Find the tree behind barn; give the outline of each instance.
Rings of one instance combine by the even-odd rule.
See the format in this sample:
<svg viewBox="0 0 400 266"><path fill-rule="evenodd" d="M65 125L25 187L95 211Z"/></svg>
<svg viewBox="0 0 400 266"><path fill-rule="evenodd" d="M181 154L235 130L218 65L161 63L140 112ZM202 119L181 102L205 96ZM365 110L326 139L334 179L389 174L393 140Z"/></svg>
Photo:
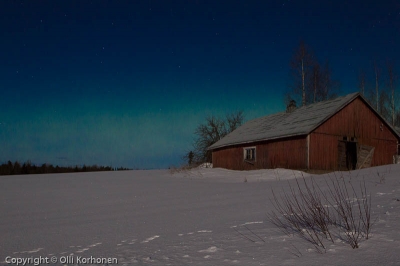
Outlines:
<svg viewBox="0 0 400 266"><path fill-rule="evenodd" d="M333 74L332 75L332 70L328 61L326 61L322 69L321 77L322 79L321 85L322 85L319 91L319 101L323 101L331 99L337 97L340 89L341 83L337 80L332 78Z"/></svg>
<svg viewBox="0 0 400 266"><path fill-rule="evenodd" d="M314 56L312 52L308 46L303 42L305 41L301 41L298 47L294 53L290 65L292 80L290 86L292 98L297 100L301 99L302 106L305 106L307 103L307 96L310 89L310 85L308 82L310 78L313 69L314 61Z"/></svg>
<svg viewBox="0 0 400 266"><path fill-rule="evenodd" d="M400 126L400 111L397 107L399 101L397 89L398 78L394 64L391 60L387 61L385 69L381 67L376 60L372 62L372 68L373 72L368 75L369 80L363 71L359 78L359 87L361 92L364 91L364 96L367 100L376 110L383 117L392 125L396 126Z"/></svg>
<svg viewBox="0 0 400 266"><path fill-rule="evenodd" d="M212 161L211 152L206 149L210 146L243 124L244 118L243 111L238 111L238 112L226 115L225 118L221 118L213 116L206 117L205 122L197 126L195 130L195 139L193 145L193 150L186 154L186 158L188 162L195 164L199 164L207 162L211 163Z"/></svg>
<svg viewBox="0 0 400 266"><path fill-rule="evenodd" d="M294 54L290 63L291 82L289 86L289 92L285 94L285 98L284 100L286 104L293 99L298 102L300 101L302 106L321 101L327 100L336 97L340 87L340 83L332 78L332 70L327 60L324 65L321 65L309 47L302 41L301 41L298 48L296 49Z"/></svg>
<svg viewBox="0 0 400 266"><path fill-rule="evenodd" d="M390 109L389 107L390 113L390 120L392 125L399 125L400 121L396 121L397 105L396 107L397 97L397 92L396 88L398 79L395 69L394 64L392 61L388 61L387 64L387 80L390 97Z"/></svg>
<svg viewBox="0 0 400 266"><path fill-rule="evenodd" d="M358 87L361 95L365 96L366 88L366 75L364 70L362 70L364 69L360 70L358 78Z"/></svg>
<svg viewBox="0 0 400 266"><path fill-rule="evenodd" d="M380 69L376 61L373 62L373 63L375 78L375 97L376 109L379 113L381 110L379 110L380 103L379 98L379 89L380 73Z"/></svg>
<svg viewBox="0 0 400 266"><path fill-rule="evenodd" d="M321 83L322 81L321 72L322 74L320 64L317 62L316 61L313 65L310 78L312 90L312 101L314 104L317 100L317 95L319 90L322 85Z"/></svg>

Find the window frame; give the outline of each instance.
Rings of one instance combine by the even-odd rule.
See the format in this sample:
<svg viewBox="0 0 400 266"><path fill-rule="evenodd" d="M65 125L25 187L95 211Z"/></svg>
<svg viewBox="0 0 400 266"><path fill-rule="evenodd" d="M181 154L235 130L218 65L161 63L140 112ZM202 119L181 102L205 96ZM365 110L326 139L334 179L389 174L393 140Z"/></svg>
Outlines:
<svg viewBox="0 0 400 266"><path fill-rule="evenodd" d="M251 146L249 147L244 147L243 150L243 159L245 162L254 163L256 162L256 157L257 159L256 152L256 146ZM252 150L254 150L252 154L253 159L248 159L248 156L246 155L250 154L247 152Z"/></svg>

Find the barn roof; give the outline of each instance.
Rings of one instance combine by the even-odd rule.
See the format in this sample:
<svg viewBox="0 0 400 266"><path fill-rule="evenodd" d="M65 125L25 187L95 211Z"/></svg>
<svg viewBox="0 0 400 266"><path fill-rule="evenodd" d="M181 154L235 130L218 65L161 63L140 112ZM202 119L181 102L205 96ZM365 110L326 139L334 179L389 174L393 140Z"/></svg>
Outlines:
<svg viewBox="0 0 400 266"><path fill-rule="evenodd" d="M289 113L283 112L266 116L249 121L212 145L207 149L211 150L222 147L259 141L269 140L288 137L306 135L310 133L320 125L360 95L359 93L353 93L345 96L297 108L293 112Z"/></svg>

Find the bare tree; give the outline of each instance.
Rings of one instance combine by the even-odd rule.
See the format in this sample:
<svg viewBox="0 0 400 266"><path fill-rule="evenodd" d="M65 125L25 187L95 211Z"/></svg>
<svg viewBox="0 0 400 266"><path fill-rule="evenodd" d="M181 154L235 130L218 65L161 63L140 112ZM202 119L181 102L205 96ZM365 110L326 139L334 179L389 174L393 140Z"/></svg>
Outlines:
<svg viewBox="0 0 400 266"><path fill-rule="evenodd" d="M286 104L292 100L301 100L303 106L308 104L330 99L335 97L340 87L340 82L332 78L332 72L328 60L323 66L319 63L316 57L304 42L301 40L299 47L296 49L290 64L292 77L292 82L289 87L292 90L285 94L284 99Z"/></svg>
<svg viewBox="0 0 400 266"><path fill-rule="evenodd" d="M331 99L337 96L337 94L340 88L340 83L338 80L334 80L332 77L332 71L330 67L330 65L328 61L326 61L321 72L321 86L319 92L319 101L323 101L326 100Z"/></svg>
<svg viewBox="0 0 400 266"><path fill-rule="evenodd" d="M364 70L361 70L358 77L358 82L359 80L358 87L359 88L361 95L365 96L363 95L365 95L366 82L366 76Z"/></svg>
<svg viewBox="0 0 400 266"><path fill-rule="evenodd" d="M332 71L330 67L328 60L322 67L317 60L315 60L312 69L309 81L310 86L309 97L307 97L307 103L313 103L326 100L331 99L337 96L337 93L340 87L340 82L332 78Z"/></svg>
<svg viewBox="0 0 400 266"><path fill-rule="evenodd" d="M376 60L373 62L375 78L375 93L376 109L379 113L379 86L380 72L380 68L379 68L377 63Z"/></svg>
<svg viewBox="0 0 400 266"><path fill-rule="evenodd" d="M379 101L378 105L379 107L379 111L380 115L386 119L388 121L392 120L390 118L391 115L390 110L390 98L386 90L382 89L381 88L379 95Z"/></svg>
<svg viewBox="0 0 400 266"><path fill-rule="evenodd" d="M395 72L394 65L395 64L391 61L387 61L388 81L387 79L390 96L390 110L391 122L393 126L395 125L396 107L395 102L396 94L396 90L397 80L398 78Z"/></svg>
<svg viewBox="0 0 400 266"><path fill-rule="evenodd" d="M400 112L397 107L398 98L397 91L397 86L398 78L393 61L389 60L387 61L385 74L382 78L381 69L378 64L376 60L372 62L374 73L374 86L367 86L366 78L365 73L361 70L359 77L359 84L360 91L366 98L370 104L376 108L377 112L381 115L394 126L400 126ZM384 86L380 85L382 84L381 80L385 81L384 82Z"/></svg>
<svg viewBox="0 0 400 266"><path fill-rule="evenodd" d="M228 134L233 131L242 124L244 119L243 112L244 111L237 111L239 112L228 114L226 116L226 132L224 133Z"/></svg>
<svg viewBox="0 0 400 266"><path fill-rule="evenodd" d="M368 79L369 75L364 69L360 69L358 76L358 87L360 92L365 98L371 106L373 106L379 113L379 94L377 97L377 84L378 86L378 94L379 92L379 82L380 72L378 67L376 61L372 61L373 69L371 69L375 72L371 72L373 78ZM377 81L377 77L378 79L378 84ZM375 68L376 65L376 70Z"/></svg>
<svg viewBox="0 0 400 266"><path fill-rule="evenodd" d="M244 121L243 111L238 111L238 112L227 114L224 119L219 118L214 116L210 116L206 117L205 123L199 124L195 130L196 139L193 144L193 153L190 155L192 156L190 161L193 163L198 164L206 162L211 162L211 152L206 149L210 146L234 130L238 127L241 126ZM189 153L186 155L189 156Z"/></svg>
<svg viewBox="0 0 400 266"><path fill-rule="evenodd" d="M307 87L307 81L311 73L312 65L313 67L314 56L309 47L302 41L301 41L298 48L296 49L290 64L293 79L293 83L291 85L292 90L295 95L300 95L302 106L304 106L307 104L307 100L306 100L308 88Z"/></svg>
<svg viewBox="0 0 400 266"><path fill-rule="evenodd" d="M310 81L311 81L312 92L313 98L312 102L315 103L317 100L317 96L319 92L321 89L321 84L322 78L321 68L318 62L316 62L318 61L314 62L312 69Z"/></svg>

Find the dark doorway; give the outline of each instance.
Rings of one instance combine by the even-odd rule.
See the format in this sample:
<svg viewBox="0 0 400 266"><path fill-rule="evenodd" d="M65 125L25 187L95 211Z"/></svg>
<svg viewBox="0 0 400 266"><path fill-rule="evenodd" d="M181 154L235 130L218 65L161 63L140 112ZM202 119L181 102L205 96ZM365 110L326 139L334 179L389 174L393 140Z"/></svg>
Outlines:
<svg viewBox="0 0 400 266"><path fill-rule="evenodd" d="M346 165L348 170L355 170L357 165L357 143L355 142L345 142L346 144Z"/></svg>
<svg viewBox="0 0 400 266"><path fill-rule="evenodd" d="M338 169L343 171L344 170L354 170L357 168L358 156L358 146L356 141L350 141L346 140L339 140L338 145Z"/></svg>

